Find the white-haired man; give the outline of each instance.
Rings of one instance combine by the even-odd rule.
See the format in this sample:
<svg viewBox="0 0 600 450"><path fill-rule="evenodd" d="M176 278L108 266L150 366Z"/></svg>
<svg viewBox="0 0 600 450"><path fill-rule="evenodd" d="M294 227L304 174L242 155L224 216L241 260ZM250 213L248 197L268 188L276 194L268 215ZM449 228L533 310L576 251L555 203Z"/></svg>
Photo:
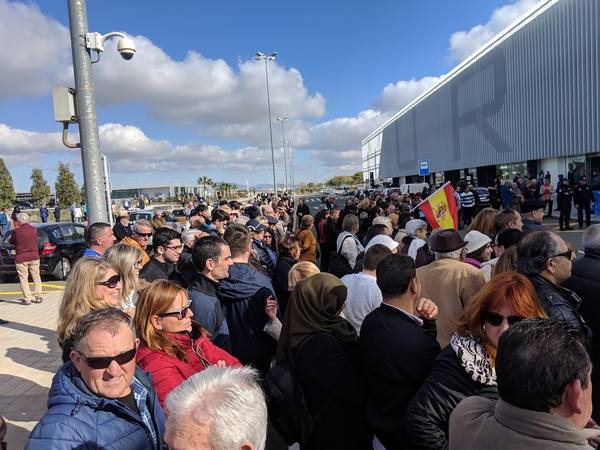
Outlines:
<svg viewBox="0 0 600 450"><path fill-rule="evenodd" d="M168 395L166 402L168 416L165 435L165 442L170 450L264 450L266 441L267 411L264 395L259 385L257 372L250 368L221 368L212 366L190 377Z"/></svg>

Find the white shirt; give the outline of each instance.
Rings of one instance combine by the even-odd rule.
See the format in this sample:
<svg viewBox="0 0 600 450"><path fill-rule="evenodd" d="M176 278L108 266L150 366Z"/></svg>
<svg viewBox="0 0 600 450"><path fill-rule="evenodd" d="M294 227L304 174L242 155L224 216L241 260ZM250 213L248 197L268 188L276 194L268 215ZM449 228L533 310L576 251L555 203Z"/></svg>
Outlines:
<svg viewBox="0 0 600 450"><path fill-rule="evenodd" d="M345 317L354 327L359 335L362 323L367 314L379 307L382 301L382 293L377 285L375 277L362 272L357 274L348 274L341 278L341 280L347 288L347 295L344 312Z"/></svg>

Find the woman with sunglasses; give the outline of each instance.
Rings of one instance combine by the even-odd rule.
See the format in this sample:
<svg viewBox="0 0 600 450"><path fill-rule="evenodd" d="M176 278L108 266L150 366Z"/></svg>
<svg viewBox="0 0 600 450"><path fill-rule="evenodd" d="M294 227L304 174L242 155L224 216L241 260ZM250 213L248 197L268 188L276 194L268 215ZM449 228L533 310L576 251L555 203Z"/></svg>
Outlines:
<svg viewBox="0 0 600 450"><path fill-rule="evenodd" d="M103 258L93 257L83 257L74 264L67 280L59 310L57 329L58 341L63 352L62 356L64 362L68 361L72 347L71 340L73 332L77 323L82 316L92 311L108 307L120 307L122 299L121 288L121 280L118 267Z"/></svg>
<svg viewBox="0 0 600 450"><path fill-rule="evenodd" d="M533 285L524 275L512 272L493 276L472 303L467 306L461 318L448 346L436 358L431 374L415 396L405 412L404 427L407 448L430 449L442 449L448 447L448 426L450 415L459 402L468 396L483 395L498 398L495 368L496 352L499 338L511 325L523 319L532 317L547 318L539 304Z"/></svg>
<svg viewBox="0 0 600 450"><path fill-rule="evenodd" d="M121 279L122 288L121 289L122 299L120 307L124 311L133 318L135 310L135 306L140 288L140 284L139 273L142 267L142 253L141 249L127 245L123 243L119 243L112 246L105 252L104 257L118 268Z"/></svg>
<svg viewBox="0 0 600 450"><path fill-rule="evenodd" d="M191 303L186 290L167 280L157 280L140 291L134 318L137 335L140 341L137 356L137 364L144 370L150 372L161 405L163 405L167 395L189 377L211 365L241 367L241 363L237 359L215 345L210 341L207 331L196 322L192 321L193 314L190 308Z"/></svg>

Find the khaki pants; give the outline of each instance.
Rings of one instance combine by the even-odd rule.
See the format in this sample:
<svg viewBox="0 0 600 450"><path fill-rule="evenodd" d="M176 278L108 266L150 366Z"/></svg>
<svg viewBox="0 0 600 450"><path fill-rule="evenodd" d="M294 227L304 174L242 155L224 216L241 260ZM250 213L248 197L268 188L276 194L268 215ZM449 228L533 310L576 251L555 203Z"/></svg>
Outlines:
<svg viewBox="0 0 600 450"><path fill-rule="evenodd" d="M28 277L30 272L33 281L36 298L42 296L42 287L40 275L40 259L16 264L16 269L19 277L20 287L26 301L31 301L32 297L28 282Z"/></svg>

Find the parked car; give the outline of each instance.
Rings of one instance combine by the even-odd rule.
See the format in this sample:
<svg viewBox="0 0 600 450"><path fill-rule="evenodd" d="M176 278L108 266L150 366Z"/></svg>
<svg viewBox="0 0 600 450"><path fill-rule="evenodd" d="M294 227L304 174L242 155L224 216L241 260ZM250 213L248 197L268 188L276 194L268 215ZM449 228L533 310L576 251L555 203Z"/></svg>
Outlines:
<svg viewBox="0 0 600 450"><path fill-rule="evenodd" d="M137 209L129 209L130 217L130 223L132 227L137 221L144 219L149 221L153 219L154 214L154 210L144 209L145 210ZM165 215L166 222L165 226L173 229L181 233L183 230L183 225L181 221L172 213L164 209L160 209Z"/></svg>
<svg viewBox="0 0 600 450"><path fill-rule="evenodd" d="M19 200L14 202L14 205L19 207L21 210L30 209L34 209L35 207L36 206L32 203L28 201L23 200Z"/></svg>
<svg viewBox="0 0 600 450"><path fill-rule="evenodd" d="M489 191L487 187L477 187L476 190L479 195L479 201L480 199L479 207L482 208L490 207L490 196Z"/></svg>
<svg viewBox="0 0 600 450"><path fill-rule="evenodd" d="M38 230L38 248L40 256L40 275L48 275L60 280L66 279L71 270L72 265L80 256L85 247L84 233L85 228L82 224L66 223L55 223L33 224ZM17 275L15 264L15 250L13 245L8 242L14 230L10 230L2 239L0 243L0 279L6 282L14 280Z"/></svg>

